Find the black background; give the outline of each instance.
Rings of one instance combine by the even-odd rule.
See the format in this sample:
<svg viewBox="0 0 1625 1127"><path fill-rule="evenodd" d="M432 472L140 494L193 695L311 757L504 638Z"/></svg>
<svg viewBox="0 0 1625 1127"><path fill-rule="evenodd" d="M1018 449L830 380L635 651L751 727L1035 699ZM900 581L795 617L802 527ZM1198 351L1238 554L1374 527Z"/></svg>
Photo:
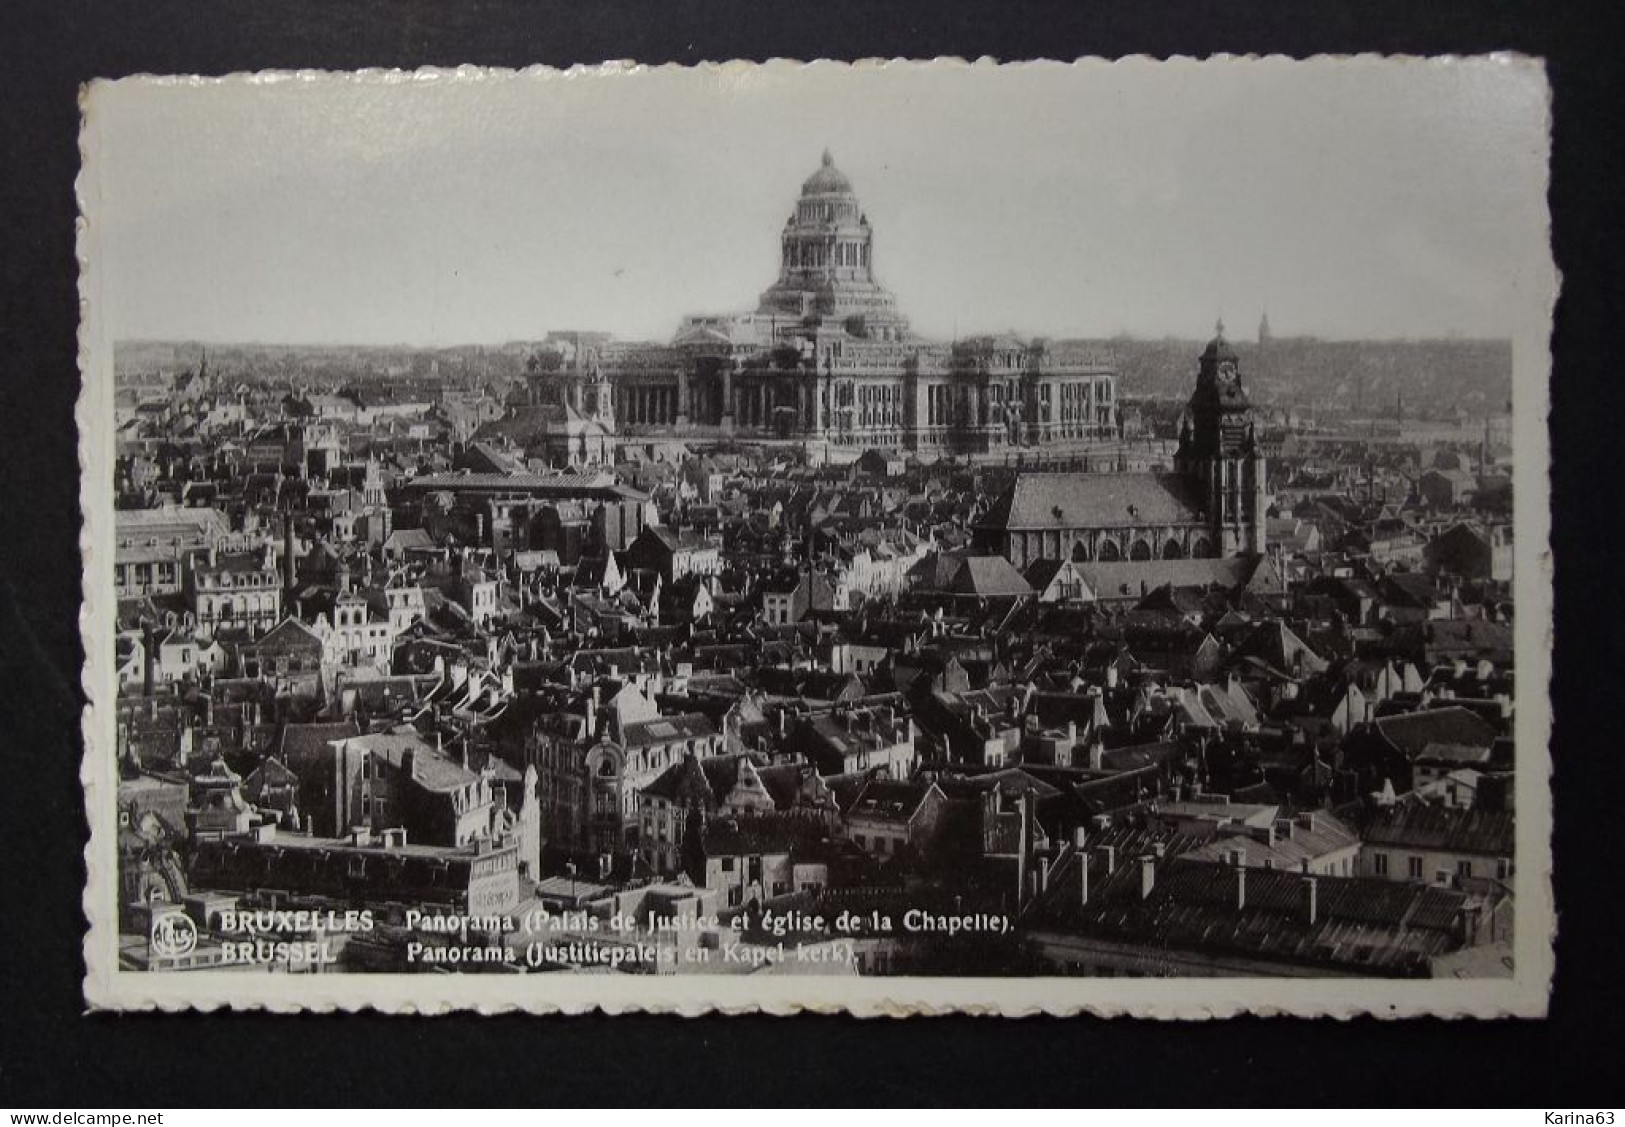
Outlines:
<svg viewBox="0 0 1625 1127"><path fill-rule="evenodd" d="M0 6L0 634L0 1103L40 1106L438 1102L705 1104L751 1101L972 1104L990 1102L1292 1104L1483 1103L1573 1108L1618 1097L1620 1023L1621 687L1618 437L1621 410L1620 141L1610 133L1624 29L1617 4L1483 3L1395 0L1261 4L1128 0L1104 5L797 3L439 3L434 0L72 1ZM1554 683L1559 959L1552 1018L1545 1022L1352 1022L1257 1019L1184 1025L1094 1020L760 1018L298 1017L254 1014L85 1016L81 988L83 810L77 781L79 685L74 228L78 83L96 76L315 67L566 64L628 57L650 63L752 58L991 56L1002 60L1083 55L1348 52L1469 53L1512 49L1547 58L1554 91L1553 246L1565 284L1556 319L1552 420L1558 640Z"/></svg>

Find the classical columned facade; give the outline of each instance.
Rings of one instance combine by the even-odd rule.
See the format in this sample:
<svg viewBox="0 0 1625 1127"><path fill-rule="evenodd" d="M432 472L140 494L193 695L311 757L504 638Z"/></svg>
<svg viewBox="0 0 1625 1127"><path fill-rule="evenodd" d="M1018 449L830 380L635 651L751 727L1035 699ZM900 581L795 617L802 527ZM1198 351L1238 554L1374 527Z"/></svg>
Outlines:
<svg viewBox="0 0 1625 1127"><path fill-rule="evenodd" d="M1079 349L1057 361L1050 345L1013 342L990 357L983 341L954 344L892 343L877 349L847 342L840 356L830 356L822 365L781 348L746 356L696 353L660 346L670 363L659 371L647 366L609 371L615 387L615 414L625 435L651 435L677 429L764 438L825 440L842 445L953 453L1108 443L1118 438L1115 376L1109 356Z"/></svg>
<svg viewBox="0 0 1625 1127"><path fill-rule="evenodd" d="M947 343L917 337L875 273L876 236L849 182L826 151L819 167L806 181L780 235L780 276L763 292L753 313L689 317L668 343L616 342L597 334L563 334L582 347L573 363L600 371L613 389L613 416L618 435L629 438L734 436L947 454L1015 453L1028 448L1070 452L1119 438L1114 361L1105 351L1082 342L1025 340L1011 336L983 336ZM554 379L558 364L537 365L538 379Z"/></svg>

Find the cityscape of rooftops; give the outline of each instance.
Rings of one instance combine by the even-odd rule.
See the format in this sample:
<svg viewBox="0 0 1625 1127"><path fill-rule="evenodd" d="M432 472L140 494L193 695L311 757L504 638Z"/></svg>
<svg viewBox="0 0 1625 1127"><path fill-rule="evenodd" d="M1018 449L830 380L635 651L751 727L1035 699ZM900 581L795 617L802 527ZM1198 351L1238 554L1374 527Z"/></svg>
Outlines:
<svg viewBox="0 0 1625 1127"><path fill-rule="evenodd" d="M1295 142L1286 73L1259 76L1135 144L1098 122L1033 122L1000 140L1030 84L1108 81L1043 73L988 84L955 146L893 99L862 120L842 101L853 157L766 116L704 160L711 123L685 137L635 129L644 176L600 177L592 122L522 115L529 156L447 148L430 99L414 140L310 185L294 223L258 198L220 200L166 258L169 294L116 282L116 637L120 960L127 969L543 973L1502 978L1511 975L1515 811L1511 343L1496 327L1504 280L1474 227L1497 213L1444 193L1414 196L1390 239L1330 229L1302 258L1359 279L1358 316L1325 319L1348 292L1287 285L1300 259L1237 184L1230 155ZM1352 81L1326 94L1368 107L1341 143L1407 166L1410 186L1480 159L1474 146L1443 146L1427 115L1399 131L1368 110L1399 94ZM234 344L278 320L288 333L337 337L363 293L354 336L469 333L505 343L461 346ZM1193 274L1159 304L1174 336L1100 332L1101 320L1146 326L1136 264ZM405 230L387 200L405 190L420 215L449 184L480 206L444 212L388 254L373 236ZM377 260L365 279L313 253L294 269L269 241L334 240ZM112 235L129 270L171 220L149 213ZM261 143L308 109L282 89L244 143ZM1028 152L1031 183L943 174ZM1293 326L1381 323L1414 340L1335 340ZM624 86L615 117L679 90L654 72ZM190 144L180 101L158 152L185 166ZM1139 220L1134 253L1076 217ZM311 140L283 175L319 169L332 147ZM483 282L439 270L475 245ZM494 285L525 308L471 314ZM370 235L350 196L386 201ZM268 253L255 281L234 284L246 251ZM570 209L557 169L595 205ZM1100 156L1138 153L1131 175ZM1216 124L1261 113L1256 131Z"/></svg>

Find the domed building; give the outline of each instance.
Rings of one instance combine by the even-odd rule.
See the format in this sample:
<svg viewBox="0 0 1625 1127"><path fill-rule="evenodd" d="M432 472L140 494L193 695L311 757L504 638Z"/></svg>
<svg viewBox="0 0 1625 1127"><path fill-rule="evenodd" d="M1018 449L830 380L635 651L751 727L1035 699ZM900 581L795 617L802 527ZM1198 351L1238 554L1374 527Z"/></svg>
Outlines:
<svg viewBox="0 0 1625 1127"><path fill-rule="evenodd" d="M919 338L875 273L876 239L852 183L827 150L805 181L781 232L778 278L761 294L754 312L686 317L670 343L593 341L592 360L612 399L608 408L592 416L625 444L728 437L801 443L811 457L850 458L870 448L923 454L1013 458L1027 453L1065 456L1096 450L1119 439L1115 364L1110 354L1087 342L1023 339L1006 333L941 343ZM529 404L566 403L579 412L580 383L555 367L533 372ZM569 435L564 442L536 438L534 456L581 446Z"/></svg>
<svg viewBox="0 0 1625 1127"><path fill-rule="evenodd" d="M835 167L829 150L824 151L820 168L805 180L795 209L787 220L781 238L781 269L778 281L761 295L757 313L769 316L789 314L803 321L816 317L834 320L857 338L900 340L908 337L907 321L897 311L895 298L876 281L871 268L873 233L847 177Z"/></svg>

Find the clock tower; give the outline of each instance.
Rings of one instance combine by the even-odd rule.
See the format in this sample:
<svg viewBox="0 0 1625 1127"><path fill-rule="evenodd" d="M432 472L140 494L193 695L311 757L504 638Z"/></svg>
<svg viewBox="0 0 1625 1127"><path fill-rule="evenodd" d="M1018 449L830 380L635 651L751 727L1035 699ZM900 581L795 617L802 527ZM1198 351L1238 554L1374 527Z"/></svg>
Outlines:
<svg viewBox="0 0 1625 1127"><path fill-rule="evenodd" d="M1266 545L1266 463L1257 442L1253 411L1241 379L1238 355L1225 337L1222 320L1199 359L1196 385L1181 427L1175 467L1202 500L1215 554L1264 553Z"/></svg>

